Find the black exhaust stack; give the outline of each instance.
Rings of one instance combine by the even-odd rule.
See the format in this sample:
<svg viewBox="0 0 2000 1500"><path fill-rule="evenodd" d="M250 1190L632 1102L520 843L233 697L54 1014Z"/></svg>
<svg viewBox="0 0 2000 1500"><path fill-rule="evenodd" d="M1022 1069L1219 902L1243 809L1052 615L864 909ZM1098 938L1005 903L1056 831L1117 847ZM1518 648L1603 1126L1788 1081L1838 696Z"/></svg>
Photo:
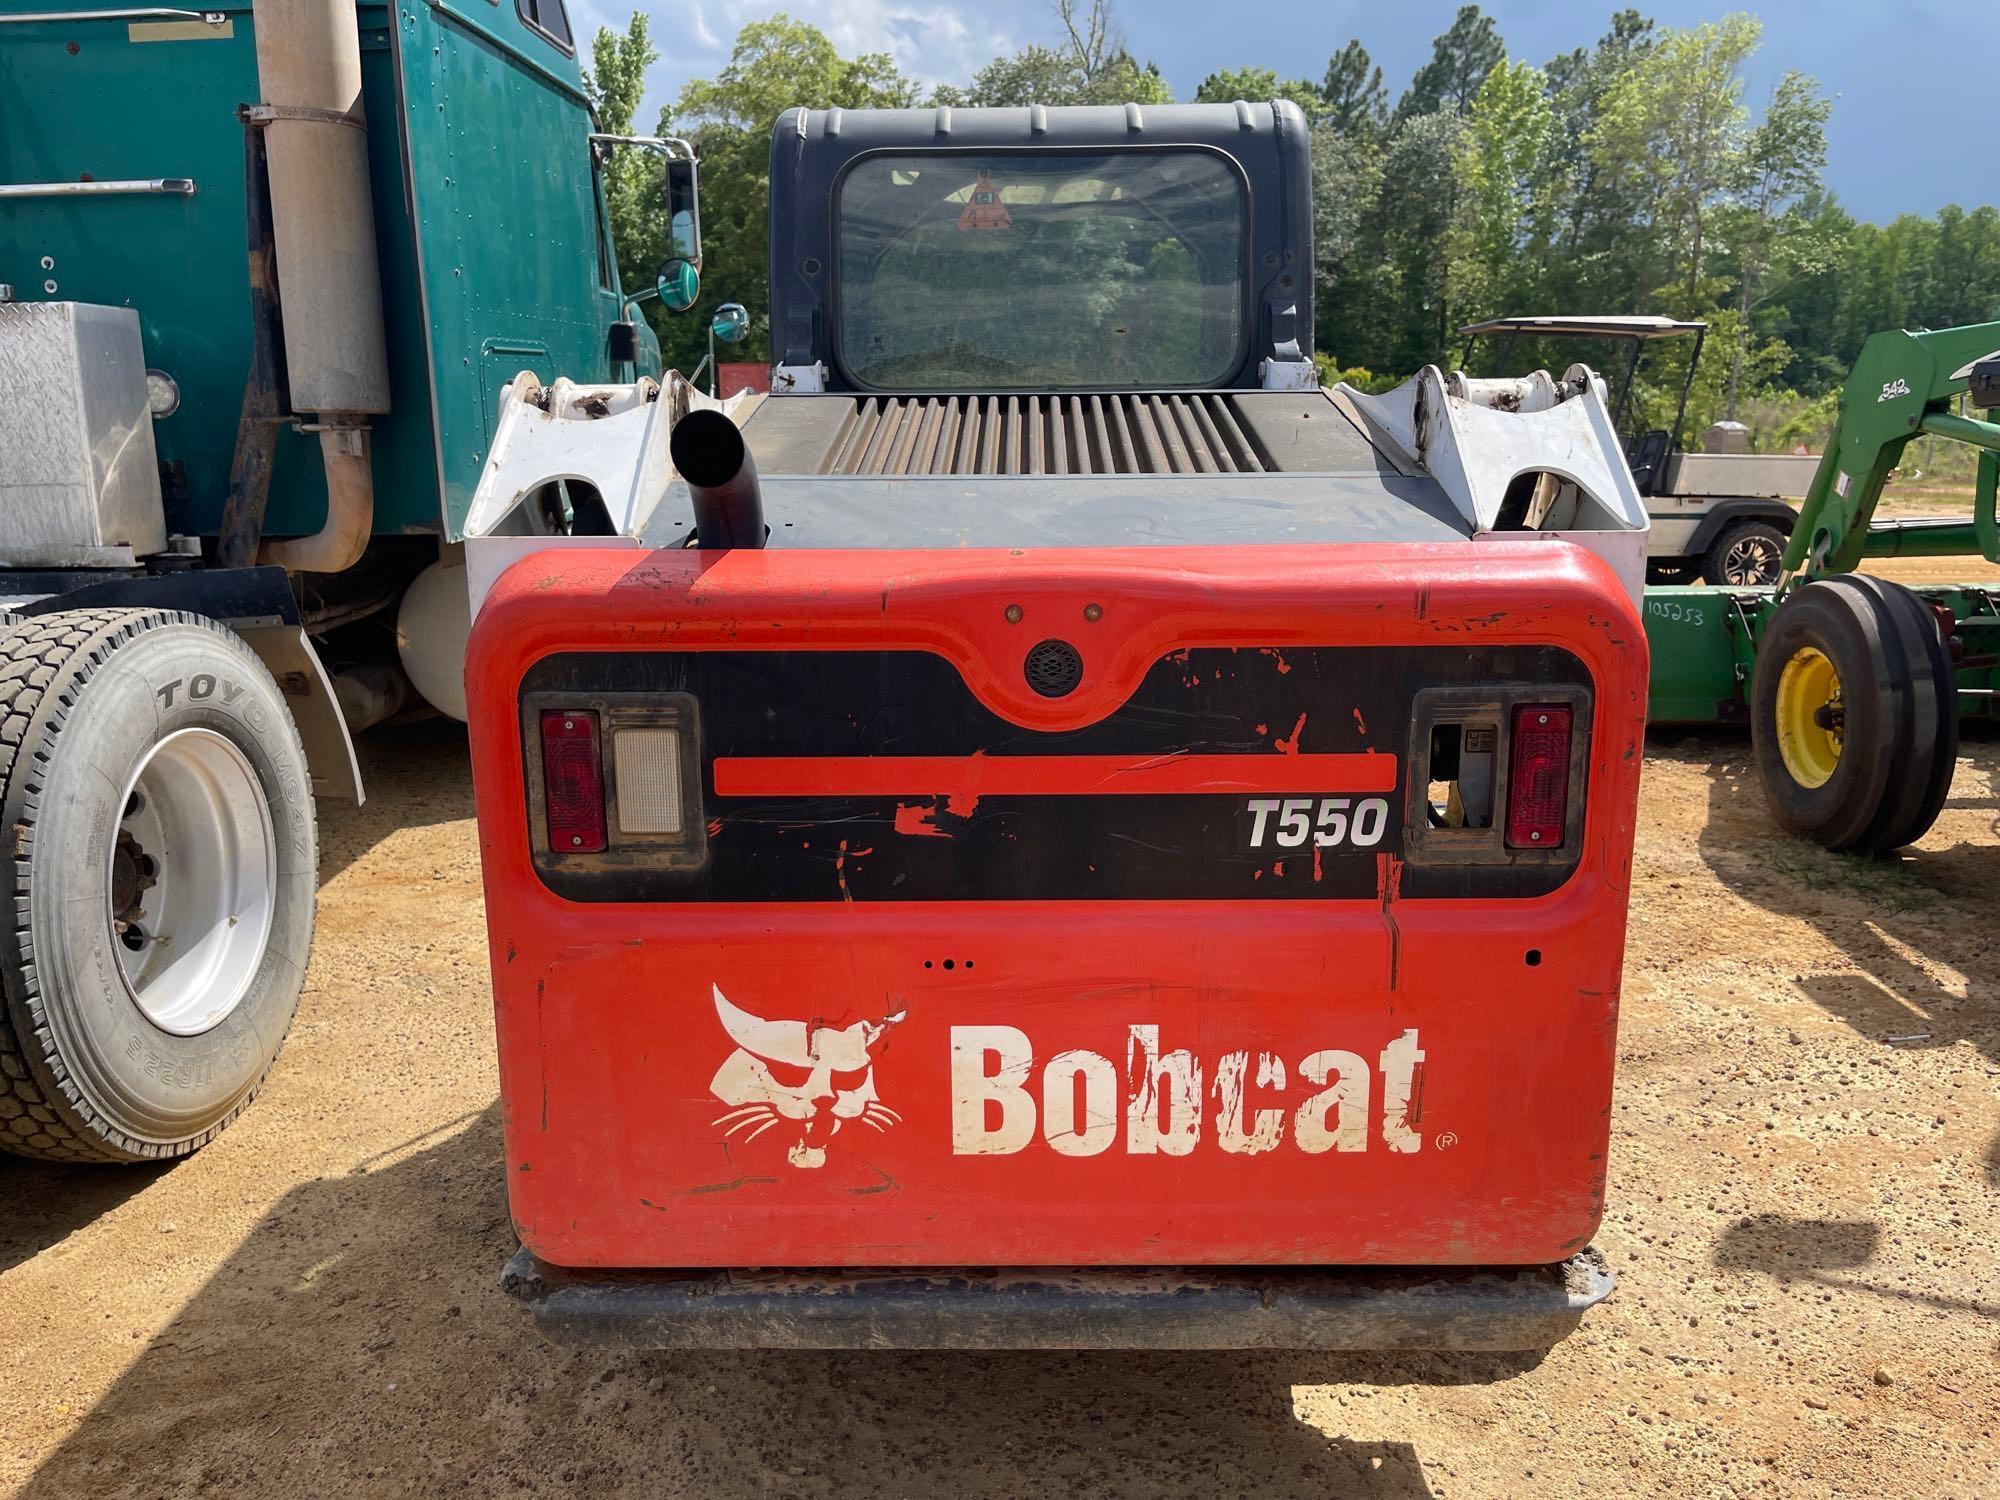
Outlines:
<svg viewBox="0 0 2000 1500"><path fill-rule="evenodd" d="M738 427L728 416L714 409L696 409L681 418L670 434L670 455L676 471L689 485L700 549L763 548L767 533L755 465Z"/></svg>

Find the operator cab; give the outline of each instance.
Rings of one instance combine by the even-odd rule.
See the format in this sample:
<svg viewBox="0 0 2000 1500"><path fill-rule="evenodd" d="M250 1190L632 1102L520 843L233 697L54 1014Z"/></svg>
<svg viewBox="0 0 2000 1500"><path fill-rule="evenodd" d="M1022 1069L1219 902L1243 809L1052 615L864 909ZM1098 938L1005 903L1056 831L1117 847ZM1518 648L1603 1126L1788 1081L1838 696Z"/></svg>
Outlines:
<svg viewBox="0 0 2000 1500"><path fill-rule="evenodd" d="M770 398L738 417L773 547L1010 546L1027 521L1044 545L1099 546L1199 542L1461 541L1481 530L1633 529L1640 517L1605 475L1547 483L1537 506L1537 476L1504 476L1516 491L1485 514L1421 461L1415 412L1348 389L1321 389L1312 360L1310 172L1304 117L1284 101L1257 105L992 110L788 111L773 134L770 286L774 364ZM651 545L674 546L700 529L689 468L698 424L676 439L676 477L640 534Z"/></svg>

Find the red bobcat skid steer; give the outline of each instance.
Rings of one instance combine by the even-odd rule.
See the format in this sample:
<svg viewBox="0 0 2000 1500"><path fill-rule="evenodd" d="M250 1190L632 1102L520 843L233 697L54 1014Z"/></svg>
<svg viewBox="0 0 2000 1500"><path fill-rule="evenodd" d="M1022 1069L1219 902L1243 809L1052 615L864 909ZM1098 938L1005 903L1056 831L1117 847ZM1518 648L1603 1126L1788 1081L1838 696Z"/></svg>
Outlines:
<svg viewBox="0 0 2000 1500"><path fill-rule="evenodd" d="M1023 111L952 111L949 133L916 113L789 114L777 129L773 184L838 183L773 205L774 393L746 415L696 409L661 438L643 400L553 401L526 375L507 394L482 502L499 509L557 475L627 494L632 470L676 474L635 508L629 536L475 540L468 686L495 989L510 1207L523 1246L506 1279L552 1334L673 1346L1533 1348L1555 1341L1611 1286L1588 1242L1600 1219L1647 666L1636 602L1645 522L1590 371L1481 383L1428 370L1384 398L1320 389L1295 368L1311 305L1268 268L1311 264L1303 134L1282 106L1147 110L1140 142L1125 111L1051 110L1029 140ZM1145 388L1096 390L1073 323L1106 292L1084 250L1155 268L1116 325L1148 338L1147 297L1195 327L1121 352ZM1036 284L1009 319L925 314L966 304L964 254L983 284ZM956 217L984 179L1013 216L1006 235L961 236ZM790 267L839 266L839 316Z"/></svg>

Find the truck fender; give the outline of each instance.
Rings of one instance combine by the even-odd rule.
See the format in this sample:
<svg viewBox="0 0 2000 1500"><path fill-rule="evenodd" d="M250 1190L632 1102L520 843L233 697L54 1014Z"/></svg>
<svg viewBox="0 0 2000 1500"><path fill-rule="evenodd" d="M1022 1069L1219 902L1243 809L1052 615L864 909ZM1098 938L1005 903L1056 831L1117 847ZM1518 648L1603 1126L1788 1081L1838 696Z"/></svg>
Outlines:
<svg viewBox="0 0 2000 1500"><path fill-rule="evenodd" d="M1797 512L1787 504L1777 499L1745 497L1720 501L1703 516L1687 547L1687 555L1698 558L1702 556L1726 527L1740 521L1759 521L1769 523L1789 538L1797 521Z"/></svg>
<svg viewBox="0 0 2000 1500"><path fill-rule="evenodd" d="M306 753L315 796L362 803L364 791L355 752L329 676L304 630L296 599L283 567L262 566L242 569L197 569L154 575L129 575L79 584L79 573L10 574L4 588L34 586L35 597L9 599L12 611L24 616L88 608L137 607L183 610L215 619L243 638L263 662L283 692Z"/></svg>

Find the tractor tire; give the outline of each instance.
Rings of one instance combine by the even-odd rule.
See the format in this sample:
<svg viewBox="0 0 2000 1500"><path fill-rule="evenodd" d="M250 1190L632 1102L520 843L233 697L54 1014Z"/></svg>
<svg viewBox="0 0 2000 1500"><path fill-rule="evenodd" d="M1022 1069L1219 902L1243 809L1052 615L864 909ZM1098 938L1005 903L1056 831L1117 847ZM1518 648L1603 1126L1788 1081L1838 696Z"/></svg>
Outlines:
<svg viewBox="0 0 2000 1500"><path fill-rule="evenodd" d="M1772 584L1777 581L1788 539L1776 526L1760 521L1739 521L1724 528L1701 558L1700 577L1709 585L1740 587Z"/></svg>
<svg viewBox="0 0 2000 1500"><path fill-rule="evenodd" d="M70 1162L126 1162L180 1157L207 1143L247 1106L276 1058L297 1007L312 933L316 892L316 822L305 756L285 699L256 655L223 625L196 615L154 609L68 610L28 619L0 632L0 883L9 899L0 918L0 1147L20 1155Z"/></svg>
<svg viewBox="0 0 2000 1500"><path fill-rule="evenodd" d="M1946 638L1937 616L1922 598L1903 586L1867 576L1856 581L1882 597L1885 609L1900 612L1906 622L1903 637L1910 666L1911 752L1900 782L1891 784L1901 792L1885 800L1886 817L1871 843L1876 852L1896 849L1917 841L1934 823L1949 792L1957 760L1959 721L1956 676Z"/></svg>
<svg viewBox="0 0 2000 1500"><path fill-rule="evenodd" d="M1801 587L1781 604L1759 644L1751 694L1751 727L1756 764L1771 811L1782 826L1837 851L1873 855L1907 843L1927 829L1942 804L1955 760L1957 724L1950 663L1934 616L1909 590L1873 577L1842 575Z"/></svg>

